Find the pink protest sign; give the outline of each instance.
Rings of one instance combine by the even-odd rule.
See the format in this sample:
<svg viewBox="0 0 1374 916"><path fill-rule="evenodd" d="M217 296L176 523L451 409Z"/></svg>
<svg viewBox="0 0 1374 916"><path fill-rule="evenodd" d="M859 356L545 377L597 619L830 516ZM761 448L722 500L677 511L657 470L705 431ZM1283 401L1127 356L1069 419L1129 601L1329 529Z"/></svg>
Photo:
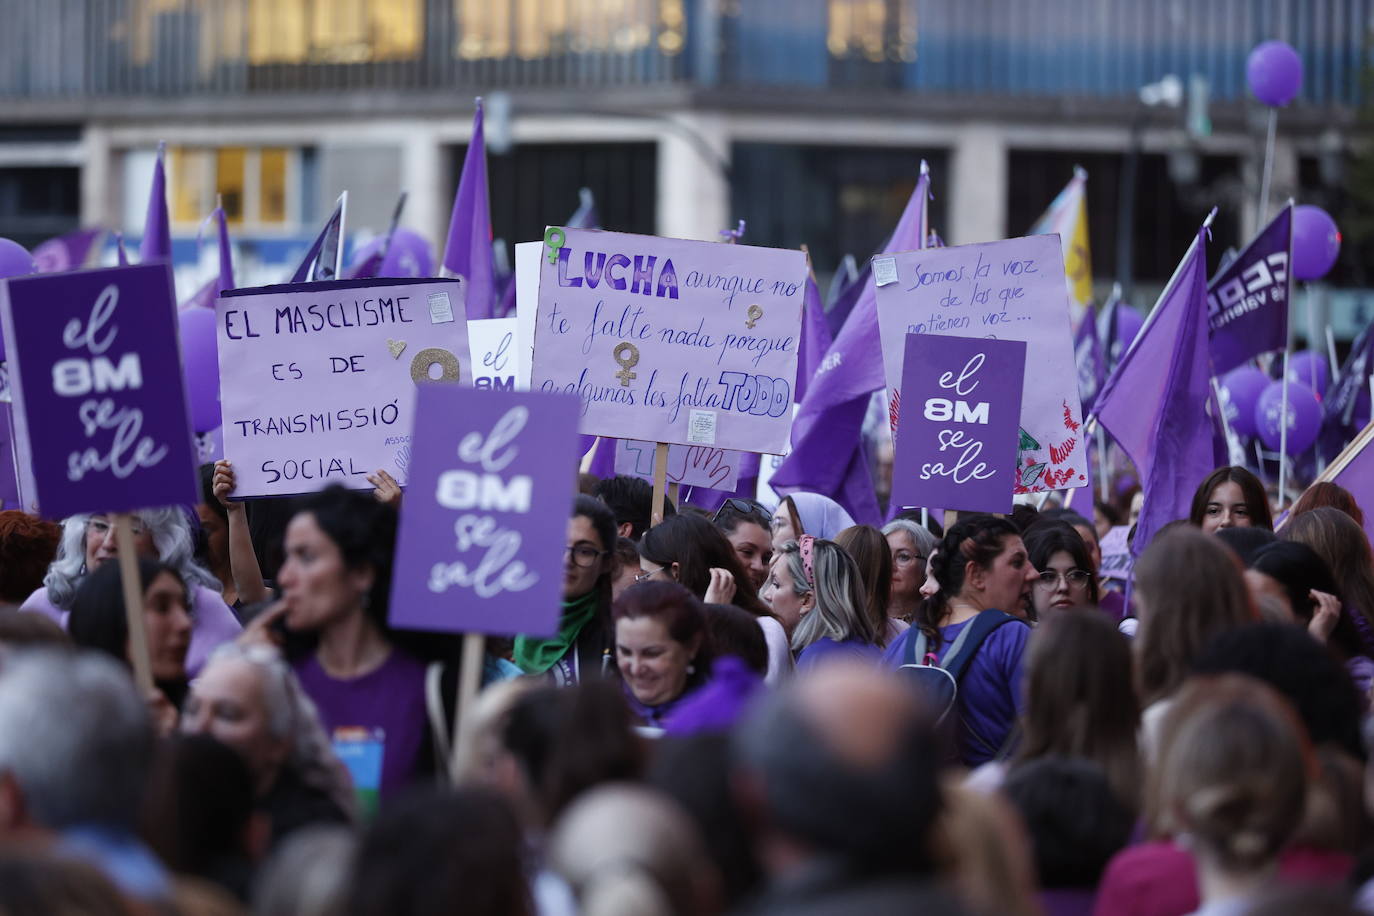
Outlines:
<svg viewBox="0 0 1374 916"><path fill-rule="evenodd" d="M580 433L776 454L788 447L806 270L803 252L584 230L551 228L541 254L531 390L575 394L581 398Z"/></svg>
<svg viewBox="0 0 1374 916"><path fill-rule="evenodd" d="M687 446L671 445L669 449L666 483L731 491L737 487L742 453L708 446ZM652 481L656 443L636 440L617 440L614 467L616 473L633 476Z"/></svg>
<svg viewBox="0 0 1374 916"><path fill-rule="evenodd" d="M902 391L905 400L895 444L892 498L900 506L934 506L977 512L1008 512L1012 509L1026 345L1021 341L907 335Z"/></svg>
<svg viewBox="0 0 1374 916"><path fill-rule="evenodd" d="M229 291L216 302L224 454L235 466L238 496L276 496L308 492L336 483L355 489L369 488L365 475L384 468L404 486L408 477L416 386L430 380L472 383L468 337L459 284L445 279L378 279L299 284Z"/></svg>
<svg viewBox="0 0 1374 916"><path fill-rule="evenodd" d="M1080 487L1087 484L1087 443L1083 431L1062 250L1058 236L1041 235L988 243L917 251L873 258L874 278L890 413L898 425L905 339L910 333L1024 341L1026 349L1014 493L1021 493Z"/></svg>
<svg viewBox="0 0 1374 916"><path fill-rule="evenodd" d="M418 392L412 484L402 504L390 606L390 622L394 627L447 632L553 635L558 628L568 546L566 522L572 504L576 473L576 400L570 397L436 385Z"/></svg>

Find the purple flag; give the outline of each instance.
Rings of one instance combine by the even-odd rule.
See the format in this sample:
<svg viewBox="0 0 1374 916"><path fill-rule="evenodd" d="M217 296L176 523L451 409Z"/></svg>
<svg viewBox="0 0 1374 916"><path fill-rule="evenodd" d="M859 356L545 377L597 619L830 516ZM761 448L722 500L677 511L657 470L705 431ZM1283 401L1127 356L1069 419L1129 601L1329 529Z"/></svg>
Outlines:
<svg viewBox="0 0 1374 916"><path fill-rule="evenodd" d="M13 425L11 417L11 404L7 402L0 402L0 509L21 509L19 483L15 460L13 441Z"/></svg>
<svg viewBox="0 0 1374 916"><path fill-rule="evenodd" d="M54 273L83 268L104 234L104 229L96 228L82 230L47 240L34 249L33 256L36 273Z"/></svg>
<svg viewBox="0 0 1374 916"><path fill-rule="evenodd" d="M1352 435L1370 421L1371 399L1368 383L1371 370L1374 366L1374 322L1363 329L1355 340L1336 378L1330 386L1323 404L1323 426L1319 441L1322 454L1329 458L1338 454Z"/></svg>
<svg viewBox="0 0 1374 916"><path fill-rule="evenodd" d="M443 257L443 267L449 274L463 279L466 296L466 311L469 319L481 319L493 317L495 302L495 273L493 258L483 126L483 107L479 97L473 123L472 139L468 146L452 210L449 231Z"/></svg>
<svg viewBox="0 0 1374 916"><path fill-rule="evenodd" d="M1333 482L1349 491L1361 507L1374 506L1374 449L1368 446L1374 438L1374 425L1364 429L1358 437L1334 460L1329 469L1316 479ZM1374 542L1374 512L1366 512L1364 516L1364 527L1366 535Z"/></svg>
<svg viewBox="0 0 1374 916"><path fill-rule="evenodd" d="M1104 355L1098 335L1096 317L1093 307L1089 304L1088 309L1075 335L1074 345L1075 359L1078 372L1080 398L1083 415L1089 415L1106 379L1106 368Z"/></svg>
<svg viewBox="0 0 1374 916"><path fill-rule="evenodd" d="M1287 344L1289 303L1291 298L1290 257L1292 243L1293 207L1291 201L1210 284L1207 295L1211 360L1214 372L1219 375L1237 367L1261 353L1283 349Z"/></svg>
<svg viewBox="0 0 1374 916"><path fill-rule="evenodd" d="M130 265L122 233L116 232L115 237L117 260L118 266L125 267Z"/></svg>
<svg viewBox="0 0 1374 916"><path fill-rule="evenodd" d="M164 162L166 146L165 142L160 142L156 161L139 252L141 263L171 260L171 247L170 224L166 195L166 183Z"/></svg>
<svg viewBox="0 0 1374 916"><path fill-rule="evenodd" d="M338 279L341 268L340 260L347 204L347 190L340 195L333 212L288 282L293 283L332 281Z"/></svg>
<svg viewBox="0 0 1374 916"><path fill-rule="evenodd" d="M831 336L817 284L813 275L808 277L803 307L803 316L799 346L799 358L794 401L799 402L804 400L811 378L833 342Z"/></svg>
<svg viewBox="0 0 1374 916"><path fill-rule="evenodd" d="M395 242L400 219L408 196L407 192L402 191L397 201L387 233L371 242L355 255L355 262L348 268L347 279L366 279L392 275L384 271L384 265Z"/></svg>
<svg viewBox="0 0 1374 916"><path fill-rule="evenodd" d="M212 215L216 219L218 236L219 271L214 281L214 295L217 299L224 291L235 288L234 275L232 261L232 251L227 224L226 215L222 207L217 207Z"/></svg>
<svg viewBox="0 0 1374 916"><path fill-rule="evenodd" d="M796 414L791 433L791 451L772 477L771 485L779 492L806 490L828 495L840 502L860 522L881 518L873 492L867 462L860 438L870 394L886 386L877 315L876 290L869 279L872 272L865 268L865 285L852 311L808 383L807 396ZM918 183L883 253L920 250L927 238L926 203L929 192L929 172L923 162Z"/></svg>
<svg viewBox="0 0 1374 916"><path fill-rule="evenodd" d="M866 262L862 268L850 279L842 285L834 295L833 302L826 314L827 327L832 338L839 333L869 283L871 271L870 263Z"/></svg>
<svg viewBox="0 0 1374 916"><path fill-rule="evenodd" d="M1209 215L1134 342L1105 385L1096 405L1096 418L1117 441L1140 472L1145 496L1133 548L1138 556L1160 528L1171 521L1187 516L1195 487L1214 468L1209 419L1205 411L1210 373L1207 344L1206 283L1206 237L1211 219Z"/></svg>

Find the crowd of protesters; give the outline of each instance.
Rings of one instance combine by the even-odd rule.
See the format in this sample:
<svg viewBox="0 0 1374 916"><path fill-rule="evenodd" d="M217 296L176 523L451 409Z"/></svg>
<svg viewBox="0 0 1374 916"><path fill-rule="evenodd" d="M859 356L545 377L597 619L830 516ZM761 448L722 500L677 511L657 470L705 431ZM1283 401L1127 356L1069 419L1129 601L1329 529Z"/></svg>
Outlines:
<svg viewBox="0 0 1374 916"><path fill-rule="evenodd" d="M1104 575L1101 543L1125 506L1019 508L1009 516L900 514L881 529L857 524L829 498L799 491L772 506L730 497L711 512L689 504L654 506L651 486L636 478L582 479L567 519L558 631L487 639L480 674L463 670L453 637L393 630L388 615L400 491L326 490L298 500L233 500L234 470L224 462L202 469L203 505L142 510L132 519L143 635L131 633L112 518L85 514L54 524L14 510L0 512L0 912L8 914L475 914L479 916L710 916L714 914L1374 914L1374 796L1366 800L1374 658L1374 561L1358 501L1335 484L1315 484L1277 521L1263 483L1241 467L1220 468L1199 484L1190 515L1155 535L1126 577ZM146 639L153 688L135 687L132 638ZM481 694L460 707L457 684L480 679Z"/></svg>

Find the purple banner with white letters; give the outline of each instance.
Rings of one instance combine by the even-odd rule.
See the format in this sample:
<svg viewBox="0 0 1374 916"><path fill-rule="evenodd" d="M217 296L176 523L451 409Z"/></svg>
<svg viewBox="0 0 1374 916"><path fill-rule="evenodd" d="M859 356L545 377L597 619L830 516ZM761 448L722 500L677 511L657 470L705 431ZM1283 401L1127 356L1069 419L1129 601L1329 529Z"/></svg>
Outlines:
<svg viewBox="0 0 1374 916"><path fill-rule="evenodd" d="M425 385L417 391L410 482L402 507L390 606L390 622L394 627L429 631L551 635L557 631L563 589L566 524L575 487L578 410L572 396L483 390L449 385Z"/></svg>
<svg viewBox="0 0 1374 916"><path fill-rule="evenodd" d="M1283 209L1209 285L1207 298L1210 354L1213 374L1219 376L1262 353L1283 349L1287 342L1289 302L1291 297L1290 260L1293 208L1291 204Z"/></svg>
<svg viewBox="0 0 1374 916"><path fill-rule="evenodd" d="M1008 512L1013 504L1026 345L1023 341L910 334L906 337L901 394L904 404L896 437L893 476L893 502L902 506L938 506L967 511Z"/></svg>
<svg viewBox="0 0 1374 916"><path fill-rule="evenodd" d="M531 389L580 395L580 431L585 434L777 454L788 448L807 267L804 252L557 227L548 229L540 263Z"/></svg>
<svg viewBox="0 0 1374 916"><path fill-rule="evenodd" d="M16 435L28 443L39 509L53 519L87 511L120 512L145 507L198 502L195 458L177 334L176 309L169 267L163 263L6 280L0 306L8 352Z"/></svg>

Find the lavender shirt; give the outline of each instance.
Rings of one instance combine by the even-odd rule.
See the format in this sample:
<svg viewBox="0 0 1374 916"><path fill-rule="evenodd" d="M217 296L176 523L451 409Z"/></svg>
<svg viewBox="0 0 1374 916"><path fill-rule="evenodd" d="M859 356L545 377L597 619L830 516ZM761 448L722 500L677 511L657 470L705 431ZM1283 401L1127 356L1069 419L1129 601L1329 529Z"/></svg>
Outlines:
<svg viewBox="0 0 1374 916"><path fill-rule="evenodd" d="M836 641L828 637L821 637L803 649L797 657L796 666L798 672L802 673L831 662L842 659L858 661L876 665L882 660L882 650L877 646L854 637L841 641Z"/></svg>
<svg viewBox="0 0 1374 916"><path fill-rule="evenodd" d="M1021 688L1024 650L1031 631L1023 622L1013 621L1001 625L987 637L965 669L958 687L957 703L962 724L958 736L959 757L966 766L974 767L991 760L1002 747L1022 711L1023 701ZM895 669L904 663L909 644L921 631L913 627L891 644L884 655L884 663ZM940 627L942 652L953 642L969 621ZM981 737L983 741L974 740L971 731Z"/></svg>
<svg viewBox="0 0 1374 916"><path fill-rule="evenodd" d="M194 587L191 610L193 621L192 635L186 659L187 677L196 677L215 648L236 638L242 630L237 618L218 592L202 585ZM40 613L55 621L65 629L70 612L57 607L48 599L46 586L35 591L20 607L21 611Z"/></svg>

